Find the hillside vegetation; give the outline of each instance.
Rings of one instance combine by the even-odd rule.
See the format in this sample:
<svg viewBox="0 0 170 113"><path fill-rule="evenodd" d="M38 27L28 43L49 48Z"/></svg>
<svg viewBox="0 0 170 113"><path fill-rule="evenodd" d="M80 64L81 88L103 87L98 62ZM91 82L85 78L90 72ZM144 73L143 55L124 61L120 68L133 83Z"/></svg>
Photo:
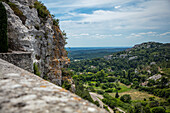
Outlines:
<svg viewBox="0 0 170 113"><path fill-rule="evenodd" d="M132 48L128 49L124 51L118 52L103 58L96 58L89 60L73 61L69 68L74 80L75 85L80 85L84 87L83 90L89 91L91 92L95 92L104 96L103 102L110 106L113 110L115 107L119 107L128 112L135 113L143 112L146 113L157 113L158 110L159 113L170 112L169 106L170 104L170 90L169 86L170 68L170 44L166 44L151 42L143 43L139 45L136 45ZM88 99L88 93L86 98L84 95L85 99ZM80 88L75 90L81 90Z"/></svg>

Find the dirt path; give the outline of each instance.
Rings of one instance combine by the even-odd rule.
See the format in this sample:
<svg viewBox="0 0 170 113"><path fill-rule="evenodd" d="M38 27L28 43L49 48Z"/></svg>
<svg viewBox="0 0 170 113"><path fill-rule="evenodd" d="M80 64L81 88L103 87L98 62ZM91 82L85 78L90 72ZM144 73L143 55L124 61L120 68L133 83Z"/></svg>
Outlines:
<svg viewBox="0 0 170 113"><path fill-rule="evenodd" d="M102 101L97 97L99 96L94 93L90 93L91 96L94 101L98 101L101 108L103 108L103 104L104 105ZM101 97L101 99L102 99L102 98Z"/></svg>
<svg viewBox="0 0 170 113"><path fill-rule="evenodd" d="M98 101L100 105L100 107L103 108L103 105L106 105L107 106L110 112L110 113L114 113L114 111L108 105L104 104L100 99L103 99L103 96L102 95L100 95L93 92L90 92L90 94L92 98L94 101ZM121 109L116 107L117 110L124 113L126 113L122 110ZM99 99L99 98L101 98Z"/></svg>
<svg viewBox="0 0 170 113"><path fill-rule="evenodd" d="M103 108L103 105L106 105L107 106L110 112L110 113L114 113L112 109L101 101L100 99L103 99L103 96L100 95L92 92L90 92L90 94L92 98L94 101L98 101L99 102L101 108ZM101 98L99 99L99 98Z"/></svg>

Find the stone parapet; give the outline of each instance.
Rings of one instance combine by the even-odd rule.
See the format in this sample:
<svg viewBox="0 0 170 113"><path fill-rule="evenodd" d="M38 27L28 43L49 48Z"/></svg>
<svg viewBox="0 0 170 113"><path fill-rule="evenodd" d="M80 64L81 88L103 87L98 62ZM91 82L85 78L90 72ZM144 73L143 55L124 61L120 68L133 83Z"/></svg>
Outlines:
<svg viewBox="0 0 170 113"><path fill-rule="evenodd" d="M12 52L4 53L0 53L0 58L13 64L17 66L30 72L33 72L33 66L31 56L31 52L24 52L18 51L14 51Z"/></svg>
<svg viewBox="0 0 170 113"><path fill-rule="evenodd" d="M89 102L82 99L76 95L66 90L47 81L46 81L39 77L27 71L5 61L1 59L0 60L0 109L0 113L53 113L103 113L107 112L103 109L99 108L93 104Z"/></svg>

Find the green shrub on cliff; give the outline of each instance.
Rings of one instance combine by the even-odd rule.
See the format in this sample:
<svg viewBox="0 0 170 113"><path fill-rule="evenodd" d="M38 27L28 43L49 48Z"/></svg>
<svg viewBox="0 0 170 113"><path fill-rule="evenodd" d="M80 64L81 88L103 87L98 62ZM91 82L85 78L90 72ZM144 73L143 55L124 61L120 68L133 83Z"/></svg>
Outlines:
<svg viewBox="0 0 170 113"><path fill-rule="evenodd" d="M26 18L27 20L26 16L24 16L22 11L18 10L20 9L14 4L16 3L13 3L8 0L0 0L0 1L5 2L9 5L14 12L16 16L17 15L19 17L23 24L25 24Z"/></svg>
<svg viewBox="0 0 170 113"><path fill-rule="evenodd" d="M0 0L0 1L5 2L6 2L6 3L10 1L8 0Z"/></svg>
<svg viewBox="0 0 170 113"><path fill-rule="evenodd" d="M19 9L14 3L10 2L8 2L8 4L14 12L16 16L17 15L19 17L23 24L25 24L26 18L27 20L26 16L24 16L22 11L20 10Z"/></svg>
<svg viewBox="0 0 170 113"><path fill-rule="evenodd" d="M8 50L8 45L7 30L7 17L6 10L3 4L2 3L1 1L0 3L0 13L1 11L0 16L0 52L7 52Z"/></svg>
<svg viewBox="0 0 170 113"><path fill-rule="evenodd" d="M38 67L36 63L34 63L33 66L34 70L34 74L38 75L39 77L40 75L40 73Z"/></svg>
<svg viewBox="0 0 170 113"><path fill-rule="evenodd" d="M44 7L44 4L38 1L37 0L34 4L34 8L36 8L38 13L38 16L42 18L46 18L50 13L47 9L45 5Z"/></svg>
<svg viewBox="0 0 170 113"><path fill-rule="evenodd" d="M58 26L59 26L59 19L53 19L53 25Z"/></svg>
<svg viewBox="0 0 170 113"><path fill-rule="evenodd" d="M66 80L65 80L62 86L64 88L68 90L70 90L71 86L71 84Z"/></svg>

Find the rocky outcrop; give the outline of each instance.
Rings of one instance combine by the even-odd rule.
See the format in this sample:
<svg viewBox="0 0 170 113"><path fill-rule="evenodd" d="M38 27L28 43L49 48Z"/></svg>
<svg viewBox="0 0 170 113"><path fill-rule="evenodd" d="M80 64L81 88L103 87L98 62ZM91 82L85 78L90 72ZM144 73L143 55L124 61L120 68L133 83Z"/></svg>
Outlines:
<svg viewBox="0 0 170 113"><path fill-rule="evenodd" d="M11 50L20 51L25 51L30 52L32 53L31 58L32 56L32 67L34 63L38 68L39 71L40 69L40 76L46 78L47 78L54 83L57 84L61 85L62 76L62 72L61 69L69 63L68 60L66 50L64 49L65 41L61 31L59 27L53 25L53 19L52 19L50 14L45 18L38 17L38 14L37 9L34 8L34 2L37 0L8 0L13 4L14 4L17 9L18 7L18 11L22 11L21 12L19 17L16 13L8 3L2 2L5 7L7 12L8 20L8 33L9 47Z"/></svg>
<svg viewBox="0 0 170 113"><path fill-rule="evenodd" d="M138 44L137 44L133 47L126 50L128 52L132 50L138 49L142 49L153 48L157 48L161 46L162 44L163 43L155 42L144 42L146 43Z"/></svg>

